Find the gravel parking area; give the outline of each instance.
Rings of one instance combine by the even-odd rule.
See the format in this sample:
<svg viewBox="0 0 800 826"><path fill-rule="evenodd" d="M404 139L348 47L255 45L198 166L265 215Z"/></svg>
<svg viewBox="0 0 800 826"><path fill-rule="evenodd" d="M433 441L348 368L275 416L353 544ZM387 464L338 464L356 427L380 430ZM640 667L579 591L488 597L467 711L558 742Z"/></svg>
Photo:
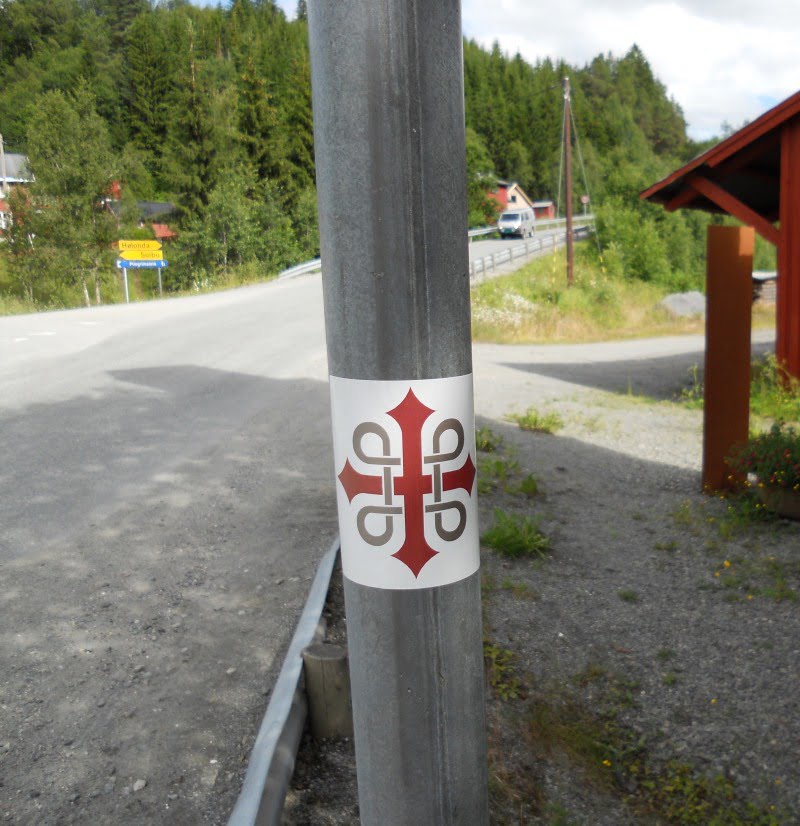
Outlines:
<svg viewBox="0 0 800 826"><path fill-rule="evenodd" d="M539 348L487 348L476 353L478 426L488 427L501 443L483 458L482 529L491 526L497 510L537 518L551 546L542 559L508 559L485 546L483 562L492 820L493 824L800 823L800 704L796 690L799 674L800 523L757 518L751 510L700 492L702 414L668 402L688 380L687 368L699 358L690 346L648 357L640 344L629 344L629 358L605 359L602 347L582 352ZM330 744L321 750L308 743L286 805L287 824L358 823L350 744ZM503 416L531 405L559 414L565 425L554 435L522 431ZM532 497L519 492L519 480L533 473L540 491Z"/></svg>

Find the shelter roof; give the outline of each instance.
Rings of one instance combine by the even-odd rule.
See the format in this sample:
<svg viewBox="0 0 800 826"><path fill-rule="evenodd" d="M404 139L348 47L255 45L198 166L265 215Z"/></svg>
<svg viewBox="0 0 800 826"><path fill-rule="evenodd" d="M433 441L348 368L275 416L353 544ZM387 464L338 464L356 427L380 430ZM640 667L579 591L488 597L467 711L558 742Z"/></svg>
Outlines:
<svg viewBox="0 0 800 826"><path fill-rule="evenodd" d="M716 145L641 193L640 198L662 204L669 212L682 207L732 215L756 226L757 230L767 237L771 234L767 227L779 219L781 174L781 128L800 114L800 91Z"/></svg>

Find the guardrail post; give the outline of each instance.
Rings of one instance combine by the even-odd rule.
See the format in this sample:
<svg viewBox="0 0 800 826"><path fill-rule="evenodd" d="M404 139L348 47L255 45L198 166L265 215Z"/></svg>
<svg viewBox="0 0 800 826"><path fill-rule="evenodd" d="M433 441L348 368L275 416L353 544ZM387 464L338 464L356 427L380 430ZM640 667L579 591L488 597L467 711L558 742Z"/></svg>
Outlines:
<svg viewBox="0 0 800 826"><path fill-rule="evenodd" d="M426 3L403 0L313 0L308 9L325 312L334 432L334 452L345 592L361 824L365 826L480 826L489 823L470 329L467 228L461 17L459 0ZM353 221L353 211L368 193L370 204L364 221Z"/></svg>

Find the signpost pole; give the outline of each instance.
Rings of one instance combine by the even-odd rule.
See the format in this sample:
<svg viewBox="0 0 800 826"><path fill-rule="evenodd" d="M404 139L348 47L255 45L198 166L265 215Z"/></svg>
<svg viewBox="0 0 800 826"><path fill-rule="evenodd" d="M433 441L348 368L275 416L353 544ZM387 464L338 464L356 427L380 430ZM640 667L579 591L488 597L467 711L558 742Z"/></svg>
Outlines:
<svg viewBox="0 0 800 826"><path fill-rule="evenodd" d="M125 299L126 303L129 303L129 299L128 276L128 267L122 267L124 284Z"/></svg>
<svg viewBox="0 0 800 826"><path fill-rule="evenodd" d="M345 592L361 824L365 826L420 824L479 826L488 823L488 807L479 558L474 460L461 19L459 0L432 3L404 0L314 0L308 8L326 327Z"/></svg>

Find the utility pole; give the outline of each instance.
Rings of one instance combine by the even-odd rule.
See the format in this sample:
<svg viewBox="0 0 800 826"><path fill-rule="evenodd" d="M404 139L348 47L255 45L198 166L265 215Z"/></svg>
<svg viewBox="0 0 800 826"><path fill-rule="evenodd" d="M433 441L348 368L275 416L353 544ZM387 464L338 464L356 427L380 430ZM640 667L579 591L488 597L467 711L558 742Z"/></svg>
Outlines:
<svg viewBox="0 0 800 826"><path fill-rule="evenodd" d="M4 142L2 134L0 134L0 177L2 180L2 188L3 196L7 197L8 193L7 172Z"/></svg>
<svg viewBox="0 0 800 826"><path fill-rule="evenodd" d="M565 197L566 213L566 238L567 260L567 286L572 286L574 282L574 246L573 223L572 184L571 121L571 98L569 77L565 77L563 81L564 95L564 114L565 126L564 131L565 139L566 193Z"/></svg>
<svg viewBox="0 0 800 826"><path fill-rule="evenodd" d="M332 409L335 469L347 622L360 813L362 826L484 826L489 823L470 325L461 13L459 0L311 0L308 9L324 299Z"/></svg>

